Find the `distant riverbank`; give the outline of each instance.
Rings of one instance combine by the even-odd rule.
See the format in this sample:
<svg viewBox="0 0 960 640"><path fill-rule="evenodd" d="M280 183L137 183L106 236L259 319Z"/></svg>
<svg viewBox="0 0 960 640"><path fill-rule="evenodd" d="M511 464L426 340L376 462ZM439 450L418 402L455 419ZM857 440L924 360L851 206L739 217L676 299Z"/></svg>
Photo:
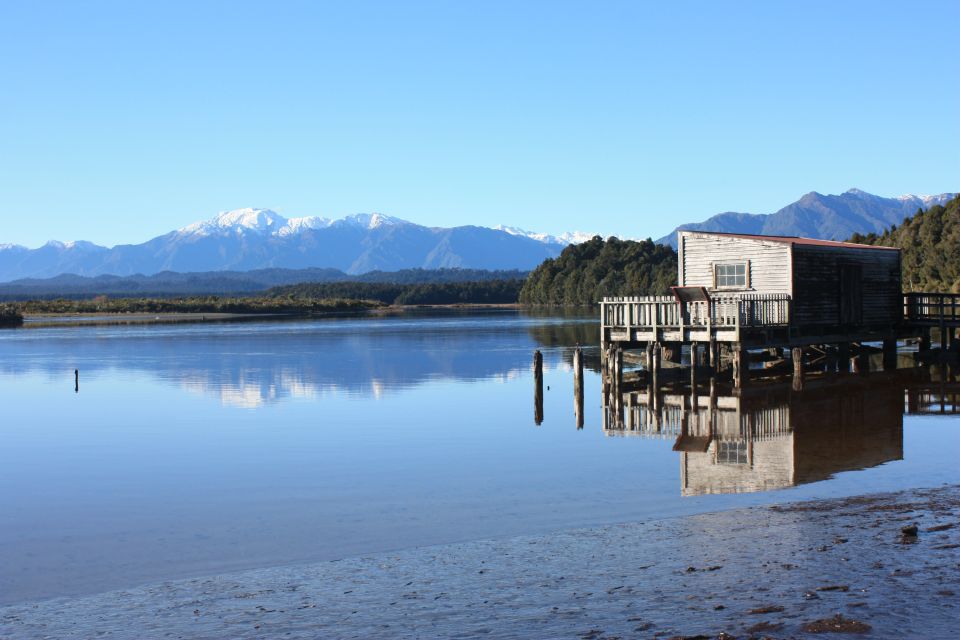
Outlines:
<svg viewBox="0 0 960 640"><path fill-rule="evenodd" d="M822 632L853 633L862 638L947 637L955 631L960 552L960 486L741 509L672 519L412 549L322 563L254 570L134 588L87 596L0 607L0 635L9 638L139 637L163 634L204 638L427 637L576 637L594 640L612 637L809 637Z"/></svg>
<svg viewBox="0 0 960 640"><path fill-rule="evenodd" d="M387 305L372 303L368 305L347 306L340 308L333 306L328 308L308 311L284 311L256 313L192 312L95 312L29 313L24 316L24 327L46 327L139 324L163 324L273 320L373 315L378 316L407 313L418 310L431 311L502 309L520 309L520 304L469 304L465 303L440 305Z"/></svg>

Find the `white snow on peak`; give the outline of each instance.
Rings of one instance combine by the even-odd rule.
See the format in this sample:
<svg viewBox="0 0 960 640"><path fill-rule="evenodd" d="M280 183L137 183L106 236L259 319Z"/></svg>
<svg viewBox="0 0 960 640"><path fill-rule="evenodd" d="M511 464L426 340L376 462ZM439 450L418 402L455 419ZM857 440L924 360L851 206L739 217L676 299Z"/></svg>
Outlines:
<svg viewBox="0 0 960 640"><path fill-rule="evenodd" d="M555 244L562 245L577 244L588 241L597 234L578 231L564 233L558 236L543 233L531 232L520 228L501 225L499 225L494 228L512 235L525 237L548 244Z"/></svg>
<svg viewBox="0 0 960 640"><path fill-rule="evenodd" d="M354 226L366 229L374 229L385 226L390 226L408 223L404 220L398 218L378 213L362 213L344 217L336 222L344 224Z"/></svg>
<svg viewBox="0 0 960 640"><path fill-rule="evenodd" d="M44 246L60 249L79 249L86 250L103 248L91 242L85 241L67 241L49 240Z"/></svg>
<svg viewBox="0 0 960 640"><path fill-rule="evenodd" d="M286 224L277 231L275 235L284 236L293 235L308 229L317 229L329 227L332 221L328 218L317 216L307 216L287 219Z"/></svg>
<svg viewBox="0 0 960 640"><path fill-rule="evenodd" d="M287 218L269 209L251 208L243 208L220 213L211 219L191 224L178 230L177 234L203 236L227 233L245 233L249 232L283 237L297 234L306 230L326 228L336 223L360 227L366 229L374 229L382 226L406 223L403 220L377 213L352 215L335 221L325 217L313 216Z"/></svg>
<svg viewBox="0 0 960 640"><path fill-rule="evenodd" d="M326 227L331 223L329 219L317 216L300 217L288 219L272 210L256 208L243 208L224 212L208 220L191 224L178 230L178 234L204 236L219 233L229 232L238 233L251 232L270 235L285 236L298 233L306 229L314 229Z"/></svg>
<svg viewBox="0 0 960 640"><path fill-rule="evenodd" d="M247 230L263 233L272 233L277 231L285 225L287 221L284 217L269 209L250 208L243 208L224 212L208 220L191 224L178 230L179 233L186 235L208 235L223 231Z"/></svg>
<svg viewBox="0 0 960 640"><path fill-rule="evenodd" d="M903 194L895 199L906 202L911 202L918 201L928 208L935 205L942 205L958 195L955 193L942 193L944 194L928 195Z"/></svg>

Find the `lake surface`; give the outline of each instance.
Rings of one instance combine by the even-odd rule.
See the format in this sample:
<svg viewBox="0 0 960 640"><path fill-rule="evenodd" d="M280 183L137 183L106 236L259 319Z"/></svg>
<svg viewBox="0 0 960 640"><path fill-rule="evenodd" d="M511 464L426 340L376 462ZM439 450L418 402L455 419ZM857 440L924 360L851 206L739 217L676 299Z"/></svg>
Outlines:
<svg viewBox="0 0 960 640"><path fill-rule="evenodd" d="M628 394L622 417L603 408L594 317L541 315L502 310L304 321L35 328L0 332L0 603L102 591L172 578L221 573L228 570L339 558L393 549L618 522L641 521L762 503L959 483L960 416L919 414L955 410L945 391L957 386L957 370L943 367L920 376L812 385L801 394L775 390L739 399L717 388L712 418L708 391L669 390L651 406L643 393ZM586 360L584 429L575 428L571 358L575 344L583 343ZM532 354L544 353L543 424L534 424ZM719 434L705 449L702 429ZM74 389L74 369L80 369L79 390Z"/></svg>

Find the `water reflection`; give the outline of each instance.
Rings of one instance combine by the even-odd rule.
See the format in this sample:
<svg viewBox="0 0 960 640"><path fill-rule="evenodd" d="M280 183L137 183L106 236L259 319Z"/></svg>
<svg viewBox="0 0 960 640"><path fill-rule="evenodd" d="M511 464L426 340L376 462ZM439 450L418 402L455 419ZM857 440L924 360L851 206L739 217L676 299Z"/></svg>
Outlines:
<svg viewBox="0 0 960 640"><path fill-rule="evenodd" d="M622 402L606 403L603 414L605 434L674 439L673 450L679 454L681 494L685 496L768 491L829 479L839 472L873 467L903 458L903 415L960 414L960 370L947 364L870 376L826 376L809 382L799 391L788 382L738 389L713 380L698 386L643 387L622 394Z"/></svg>
<svg viewBox="0 0 960 640"><path fill-rule="evenodd" d="M316 399L340 393L377 398L388 392L439 381L472 382L482 380L508 381L529 373L531 353L541 346L572 345L594 340L597 327L592 314L545 315L541 312L496 311L484 312L408 313L396 317L222 324L37 328L5 333L0 340L0 376L41 372L55 378L70 376L78 368L87 380L112 370L151 376L194 393L215 397L225 406L252 408L294 399ZM557 351L548 351L543 362L544 369L569 368L570 357Z"/></svg>

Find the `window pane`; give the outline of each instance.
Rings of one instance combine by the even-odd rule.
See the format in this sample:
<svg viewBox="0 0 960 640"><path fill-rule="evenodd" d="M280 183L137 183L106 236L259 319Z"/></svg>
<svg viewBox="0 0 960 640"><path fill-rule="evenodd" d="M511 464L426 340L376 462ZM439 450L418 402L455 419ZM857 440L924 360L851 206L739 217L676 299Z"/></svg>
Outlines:
<svg viewBox="0 0 960 640"><path fill-rule="evenodd" d="M717 287L746 287L747 279L746 263L740 263L736 264L718 264L714 266L715 279Z"/></svg>

